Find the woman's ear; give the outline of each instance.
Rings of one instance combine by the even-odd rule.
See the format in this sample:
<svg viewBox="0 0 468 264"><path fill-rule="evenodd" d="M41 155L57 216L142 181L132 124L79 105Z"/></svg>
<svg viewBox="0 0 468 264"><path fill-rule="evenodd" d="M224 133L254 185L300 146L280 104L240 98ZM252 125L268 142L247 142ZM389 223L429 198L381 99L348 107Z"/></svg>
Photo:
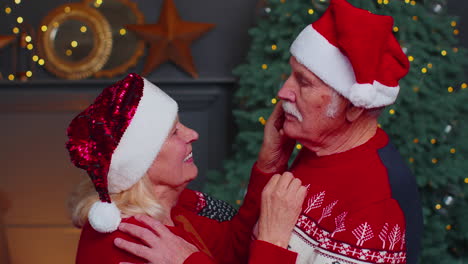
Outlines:
<svg viewBox="0 0 468 264"><path fill-rule="evenodd" d="M359 118L364 112L365 109L361 107L357 107L351 104L349 104L346 110L346 120L349 122L353 122Z"/></svg>

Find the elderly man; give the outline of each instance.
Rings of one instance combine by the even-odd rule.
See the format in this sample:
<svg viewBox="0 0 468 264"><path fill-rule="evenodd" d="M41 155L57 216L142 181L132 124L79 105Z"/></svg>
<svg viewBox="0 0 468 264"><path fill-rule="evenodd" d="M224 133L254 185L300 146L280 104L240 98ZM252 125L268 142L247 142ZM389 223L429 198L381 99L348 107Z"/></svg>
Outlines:
<svg viewBox="0 0 468 264"><path fill-rule="evenodd" d="M399 80L408 72L409 62L392 33L393 19L387 16L374 15L365 10L355 8L344 0L331 0L329 8L319 20L308 26L301 32L291 46L291 74L277 94L282 101L276 106L266 125L263 144L254 171L266 175L290 171L305 184L309 184L309 192L287 248L298 253L297 263L329 264L394 263L417 263L422 227L421 207L416 182L384 131L378 127L377 119L382 108L393 103L399 92ZM286 165L296 141L302 144L303 148L289 170Z"/></svg>
<svg viewBox="0 0 468 264"><path fill-rule="evenodd" d="M290 169L294 175L310 186L309 197L299 218L289 248L299 253L298 263L416 263L418 254L422 227L421 208L415 181L383 130L378 127L377 119L382 107L394 103L399 89L398 81L408 72L409 64L392 32L393 21L391 17L375 15L352 6L344 0L335 0L320 19L303 30L291 46L292 55L290 62L292 72L278 93L285 113L285 120L280 132L284 139L291 138L297 140L304 146ZM281 147L284 143L275 144L268 142L262 147L276 154L276 160L266 155L259 160L270 160L269 165L258 168L265 172L278 172L286 163L290 153Z"/></svg>

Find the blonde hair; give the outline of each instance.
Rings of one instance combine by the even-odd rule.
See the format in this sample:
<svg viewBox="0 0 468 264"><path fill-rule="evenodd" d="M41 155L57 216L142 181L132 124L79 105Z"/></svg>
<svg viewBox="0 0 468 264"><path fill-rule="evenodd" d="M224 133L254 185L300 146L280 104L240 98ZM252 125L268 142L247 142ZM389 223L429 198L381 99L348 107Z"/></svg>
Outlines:
<svg viewBox="0 0 468 264"><path fill-rule="evenodd" d="M117 194L111 194L111 200L114 202L121 212L121 217L124 218L133 216L137 214L145 214L157 218L164 213L162 208L153 194L152 186L153 186L146 173L140 180L129 189ZM88 213L91 207L99 198L94 186L94 185L88 177L86 180L80 183L72 193L68 202L68 207L71 215L72 223L77 227L81 228L88 221Z"/></svg>

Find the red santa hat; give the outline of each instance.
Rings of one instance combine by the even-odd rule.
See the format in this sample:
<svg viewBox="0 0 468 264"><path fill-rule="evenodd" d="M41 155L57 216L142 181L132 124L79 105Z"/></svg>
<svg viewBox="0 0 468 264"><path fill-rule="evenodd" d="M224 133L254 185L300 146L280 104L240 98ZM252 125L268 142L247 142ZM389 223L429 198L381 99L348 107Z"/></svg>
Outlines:
<svg viewBox="0 0 468 264"><path fill-rule="evenodd" d="M393 18L389 16L376 15L362 9L356 8L344 0L331 0L329 7L320 19L308 26L300 33L291 46L290 51L297 61L306 67L343 96L352 102L355 106L367 108L375 108L392 104L396 100L399 90L399 80L409 72L409 63L407 58L393 34Z"/></svg>
<svg viewBox="0 0 468 264"><path fill-rule="evenodd" d="M144 176L159 152L176 119L179 107L175 101L155 85L136 74L129 74L126 78L109 87L105 88L92 104L72 120L67 131L69 140L66 145L73 163L78 167L87 171L99 195L99 201L92 205L88 215L88 219L92 227L98 232L111 232L116 230L121 220L120 211L112 201L109 194L118 193L128 189Z"/></svg>

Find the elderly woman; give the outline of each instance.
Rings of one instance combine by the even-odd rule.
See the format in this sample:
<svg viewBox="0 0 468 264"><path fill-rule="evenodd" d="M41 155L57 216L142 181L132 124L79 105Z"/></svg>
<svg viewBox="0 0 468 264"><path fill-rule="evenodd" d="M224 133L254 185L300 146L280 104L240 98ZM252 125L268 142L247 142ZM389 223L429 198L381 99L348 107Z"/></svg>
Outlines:
<svg viewBox="0 0 468 264"><path fill-rule="evenodd" d="M296 254L285 249L306 194L306 188L290 174L272 176L262 173L254 166L245 201L238 214L230 221L220 223L196 214L199 203L198 194L185 188L188 183L196 178L198 172L192 156L192 143L198 139L198 134L181 123L178 118L178 106L174 100L153 84L135 74L130 74L123 80L105 89L89 107L73 119L68 129L67 147L72 161L76 166L87 171L92 181L81 186L74 195L71 204L73 223L82 229L76 260L80 264L132 262L141 263L155 260L145 255L135 256L116 247L113 241L126 240L145 248L156 241L151 237L139 239L120 231L127 225L134 225L159 231L152 236L177 236L180 243L185 243L183 247L174 244L177 254L169 258L159 258L160 263L247 263L250 247L250 263L266 262L295 263ZM257 239L252 242L252 230L259 218ZM261 194L262 205L256 204ZM271 208L285 208L280 211Z"/></svg>

